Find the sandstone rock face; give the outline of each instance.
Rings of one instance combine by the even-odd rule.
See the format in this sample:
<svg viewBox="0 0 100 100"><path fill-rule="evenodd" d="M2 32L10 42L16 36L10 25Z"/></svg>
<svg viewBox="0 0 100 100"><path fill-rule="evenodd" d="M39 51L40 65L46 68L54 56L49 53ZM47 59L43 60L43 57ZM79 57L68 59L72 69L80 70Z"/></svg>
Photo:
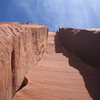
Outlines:
<svg viewBox="0 0 100 100"><path fill-rule="evenodd" d="M23 81L25 76L29 69L32 65L36 64L36 63L41 57L41 56L45 51L47 40L48 32L47 28L43 25L28 24L14 23L13 24L7 23L1 23L0 26L0 100L11 100L15 93L20 87Z"/></svg>
<svg viewBox="0 0 100 100"><path fill-rule="evenodd" d="M46 51L47 51L43 56L41 60L37 65L35 68L33 68L31 67L26 77L28 79L28 83L26 86L16 93L13 99L14 100L100 100L100 71L94 67L91 66L84 63L80 58L69 52L64 47L59 39L58 35L56 35L56 32L49 32L48 35L48 41Z"/></svg>
<svg viewBox="0 0 100 100"><path fill-rule="evenodd" d="M86 62L86 63L91 64L94 66L99 67L100 65L100 29L88 29L86 30L82 29L66 28L60 28L58 33L65 47L70 51L74 53Z"/></svg>

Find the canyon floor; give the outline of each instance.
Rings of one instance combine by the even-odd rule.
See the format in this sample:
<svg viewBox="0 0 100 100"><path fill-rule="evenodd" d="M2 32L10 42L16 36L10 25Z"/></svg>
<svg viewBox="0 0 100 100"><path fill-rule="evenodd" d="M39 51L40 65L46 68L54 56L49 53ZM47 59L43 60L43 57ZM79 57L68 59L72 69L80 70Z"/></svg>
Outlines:
<svg viewBox="0 0 100 100"><path fill-rule="evenodd" d="M31 67L26 77L28 81L28 82L25 87L24 87L17 92L13 99L14 100L100 100L100 71L99 71L93 67L84 63L83 61L66 50L63 46L55 32L49 32L49 36L48 40L47 49L46 53L44 54L41 60L38 64L37 66Z"/></svg>

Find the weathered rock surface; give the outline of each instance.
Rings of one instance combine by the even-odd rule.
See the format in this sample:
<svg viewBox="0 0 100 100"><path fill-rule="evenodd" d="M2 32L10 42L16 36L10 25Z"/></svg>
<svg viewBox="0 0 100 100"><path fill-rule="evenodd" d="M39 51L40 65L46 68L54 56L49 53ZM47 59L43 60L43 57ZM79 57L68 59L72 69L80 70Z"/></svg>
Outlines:
<svg viewBox="0 0 100 100"><path fill-rule="evenodd" d="M11 100L15 93L20 87L24 79L26 74L30 68L31 67L29 66L34 67L34 64L40 59L42 54L44 53L46 45L47 39L47 35L48 31L46 27L43 25L28 24L14 23L0 23L0 100Z"/></svg>
<svg viewBox="0 0 100 100"><path fill-rule="evenodd" d="M82 29L66 28L60 28L58 34L67 50L71 51L72 52L78 56L87 63L97 67L100 68L100 29Z"/></svg>
<svg viewBox="0 0 100 100"><path fill-rule="evenodd" d="M44 55L41 61L40 61L37 66L37 62L41 59L42 54L45 52L48 34L48 32L47 28L43 25L29 24L25 24L9 22L4 22L0 23L0 100L12 100L100 100L100 71L94 67L89 65L85 64L81 59L85 60L86 62L96 66L100 65L99 61L100 57L99 53L100 49L99 42L100 44L100 30L88 30L84 30L69 28L64 28L60 29L58 33L53 32L49 32L49 36L48 40L47 51ZM25 86L23 85L27 85L23 88L20 86ZM77 56L73 55L76 54ZM68 49L69 51L66 50Z"/></svg>
<svg viewBox="0 0 100 100"><path fill-rule="evenodd" d="M96 68L86 64L79 58L74 55L66 50L59 39L55 32L49 32L47 48L47 51L43 56L41 60L37 65L36 67L30 69L29 72L26 77L28 78L28 83L26 86L16 93L13 99L14 100L100 100L100 71L96 69Z"/></svg>

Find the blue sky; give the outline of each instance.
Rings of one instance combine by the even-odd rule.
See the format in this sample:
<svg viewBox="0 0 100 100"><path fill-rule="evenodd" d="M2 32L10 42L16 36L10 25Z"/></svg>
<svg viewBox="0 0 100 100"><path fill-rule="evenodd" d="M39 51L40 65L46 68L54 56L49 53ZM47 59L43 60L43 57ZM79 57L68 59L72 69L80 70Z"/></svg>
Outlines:
<svg viewBox="0 0 100 100"><path fill-rule="evenodd" d="M0 0L0 21L4 21L4 22L8 21L23 22L29 22L34 23L43 24L49 27L50 30L57 30L59 26L60 27L64 26L67 27L84 28L96 28L100 27L100 0Z"/></svg>

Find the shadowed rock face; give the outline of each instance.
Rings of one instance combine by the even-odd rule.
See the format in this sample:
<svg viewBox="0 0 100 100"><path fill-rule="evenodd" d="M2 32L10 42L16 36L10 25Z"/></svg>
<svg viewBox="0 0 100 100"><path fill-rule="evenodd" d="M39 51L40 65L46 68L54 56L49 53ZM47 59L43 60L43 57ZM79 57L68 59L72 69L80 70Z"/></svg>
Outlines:
<svg viewBox="0 0 100 100"><path fill-rule="evenodd" d="M58 33L63 43L66 48L67 49L72 52L78 56L87 63L100 68L99 65L100 67L100 29L88 29L86 30L82 29L66 28L60 28Z"/></svg>
<svg viewBox="0 0 100 100"><path fill-rule="evenodd" d="M25 78L25 76L29 69L32 65L36 64L36 62L40 60L42 54L44 53L46 45L47 39L47 35L48 31L46 27L43 25L28 24L14 23L0 23L0 100L11 100L14 95L19 88L20 88L22 83Z"/></svg>

